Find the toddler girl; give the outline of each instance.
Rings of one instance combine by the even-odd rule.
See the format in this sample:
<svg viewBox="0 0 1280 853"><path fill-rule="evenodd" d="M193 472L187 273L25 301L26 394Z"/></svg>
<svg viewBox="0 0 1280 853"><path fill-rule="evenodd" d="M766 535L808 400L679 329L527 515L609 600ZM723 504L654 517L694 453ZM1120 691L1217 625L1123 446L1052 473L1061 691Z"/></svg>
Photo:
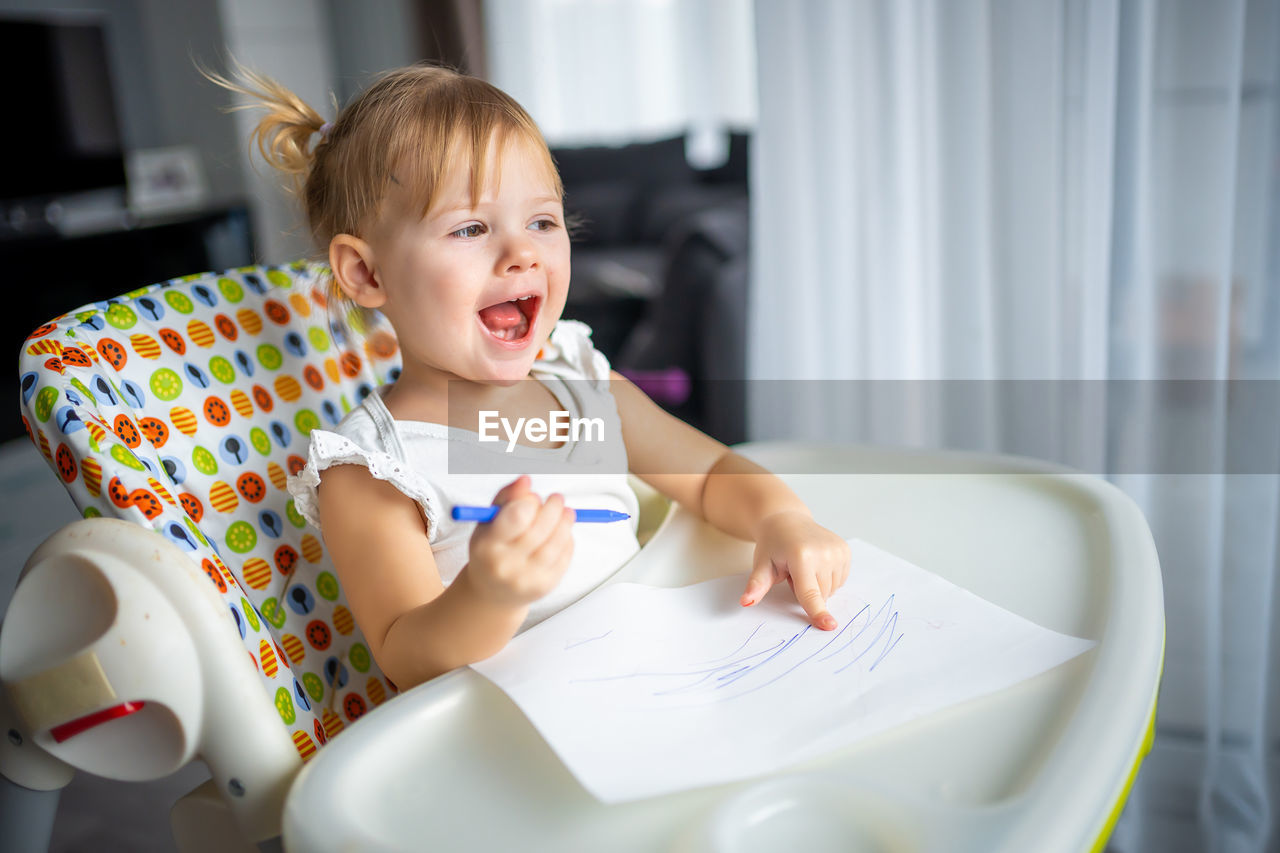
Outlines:
<svg viewBox="0 0 1280 853"><path fill-rule="evenodd" d="M329 122L284 87L240 67L239 82L210 76L267 110L253 134L265 159L294 177L316 245L326 250L332 275L330 306L383 314L396 332L404 366L396 381L368 395L333 431L313 430L306 467L288 483L301 514L321 530L351 609L382 671L402 689L496 653L520 629L581 597L613 574L636 550L636 498L625 478L628 470L719 529L757 544L741 604L749 607L784 578L816 628L835 628L824 601L848 577L849 551L844 541L815 522L802 502L778 479L657 407L593 349L586 326L560 318L570 281L570 248L557 169L535 123L513 99L483 81L438 67L416 66L387 72ZM576 525L573 507L612 509L632 515L630 522ZM454 521L450 509L461 504L496 505L496 518L483 524Z"/></svg>

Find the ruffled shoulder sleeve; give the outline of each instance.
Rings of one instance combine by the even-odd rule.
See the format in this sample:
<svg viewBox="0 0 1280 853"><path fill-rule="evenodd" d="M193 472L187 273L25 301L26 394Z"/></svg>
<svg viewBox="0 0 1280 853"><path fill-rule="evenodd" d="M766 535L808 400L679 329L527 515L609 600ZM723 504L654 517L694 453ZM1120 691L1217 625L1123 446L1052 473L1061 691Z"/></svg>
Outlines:
<svg viewBox="0 0 1280 853"><path fill-rule="evenodd" d="M307 461L303 468L287 478L287 487L295 501L295 507L308 523L319 530L317 491L323 471L332 466L342 464L354 464L364 466L374 478L387 482L418 504L427 523L429 537L434 540L438 527L437 520L440 503L436 491L428 480L415 472L401 459L379 448L376 440L370 441L356 428L351 435L316 429L311 432Z"/></svg>
<svg viewBox="0 0 1280 853"><path fill-rule="evenodd" d="M584 323L574 320L560 320L554 328L540 357L533 367L534 371L556 375L568 379L587 379L599 386L607 386L611 366L605 355L594 348L591 339L591 328Z"/></svg>

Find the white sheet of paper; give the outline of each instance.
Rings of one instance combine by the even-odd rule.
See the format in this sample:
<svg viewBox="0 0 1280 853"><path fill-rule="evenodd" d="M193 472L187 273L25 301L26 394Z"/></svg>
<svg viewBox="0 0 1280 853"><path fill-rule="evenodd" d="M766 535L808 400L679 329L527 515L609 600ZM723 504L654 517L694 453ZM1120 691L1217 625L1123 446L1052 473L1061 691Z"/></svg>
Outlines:
<svg viewBox="0 0 1280 853"><path fill-rule="evenodd" d="M514 638L501 653L473 667L507 692L586 789L603 802L620 802L769 773L962 701L997 691L1062 663L1095 645L1037 626L895 556L854 539L851 580L827 602L840 627L830 633L811 628L786 584L779 585L756 607L740 607L745 574L677 588L619 584L602 587L569 608Z"/></svg>

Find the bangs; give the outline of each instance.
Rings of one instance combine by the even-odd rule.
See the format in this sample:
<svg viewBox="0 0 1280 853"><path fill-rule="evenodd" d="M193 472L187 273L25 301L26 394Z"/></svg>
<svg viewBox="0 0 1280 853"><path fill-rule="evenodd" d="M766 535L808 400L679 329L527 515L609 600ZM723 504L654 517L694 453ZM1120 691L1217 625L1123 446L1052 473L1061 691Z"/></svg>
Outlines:
<svg viewBox="0 0 1280 853"><path fill-rule="evenodd" d="M549 188L557 198L563 200L563 184L542 135L531 117L513 98L485 81L437 66L419 65L387 72L338 114L326 139L315 149L314 160L303 187L308 219L317 246L328 246L336 234L362 235L385 215L393 198L399 213L424 217L437 202L445 182L465 168L472 206L477 204L493 174L491 158L504 156L504 148L519 142L518 151L536 168L544 168Z"/></svg>
<svg viewBox="0 0 1280 853"><path fill-rule="evenodd" d="M556 197L563 199L563 186L547 146L535 124L514 102L507 104L490 96L482 99L467 99L453 105L426 103L425 115L399 136L403 143L390 162L397 164L389 177L408 192L422 217L426 216L438 199L445 176L465 168L469 174L470 204L475 207L495 174L491 158L505 156L508 145L518 145L541 168ZM440 115L440 107L452 106L451 115Z"/></svg>

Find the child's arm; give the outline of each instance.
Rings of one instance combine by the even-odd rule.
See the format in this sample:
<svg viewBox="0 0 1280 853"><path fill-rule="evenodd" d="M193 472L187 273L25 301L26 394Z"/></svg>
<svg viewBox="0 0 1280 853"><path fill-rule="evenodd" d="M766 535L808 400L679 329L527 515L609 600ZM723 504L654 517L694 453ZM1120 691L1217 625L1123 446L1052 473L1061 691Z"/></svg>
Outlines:
<svg viewBox="0 0 1280 853"><path fill-rule="evenodd" d="M724 532L756 543L753 565L741 602L745 607L757 603L774 584L786 579L814 626L825 630L836 628L836 620L826 611L826 599L848 579L850 552L847 542L814 521L808 508L779 478L661 409L628 380L613 371L610 386L618 406L630 467L640 478Z"/></svg>
<svg viewBox="0 0 1280 853"><path fill-rule="evenodd" d="M417 505L388 483L374 478L360 465L337 465L324 471L319 492L319 515L324 537L349 605L381 670L402 690L447 671L489 657L505 646L525 619L529 605L556 585L573 555L572 510L567 510L557 494L543 502L530 491L528 477L522 477L500 491L493 502L503 507L493 522L479 526L471 541L469 563L446 589L441 581Z"/></svg>

